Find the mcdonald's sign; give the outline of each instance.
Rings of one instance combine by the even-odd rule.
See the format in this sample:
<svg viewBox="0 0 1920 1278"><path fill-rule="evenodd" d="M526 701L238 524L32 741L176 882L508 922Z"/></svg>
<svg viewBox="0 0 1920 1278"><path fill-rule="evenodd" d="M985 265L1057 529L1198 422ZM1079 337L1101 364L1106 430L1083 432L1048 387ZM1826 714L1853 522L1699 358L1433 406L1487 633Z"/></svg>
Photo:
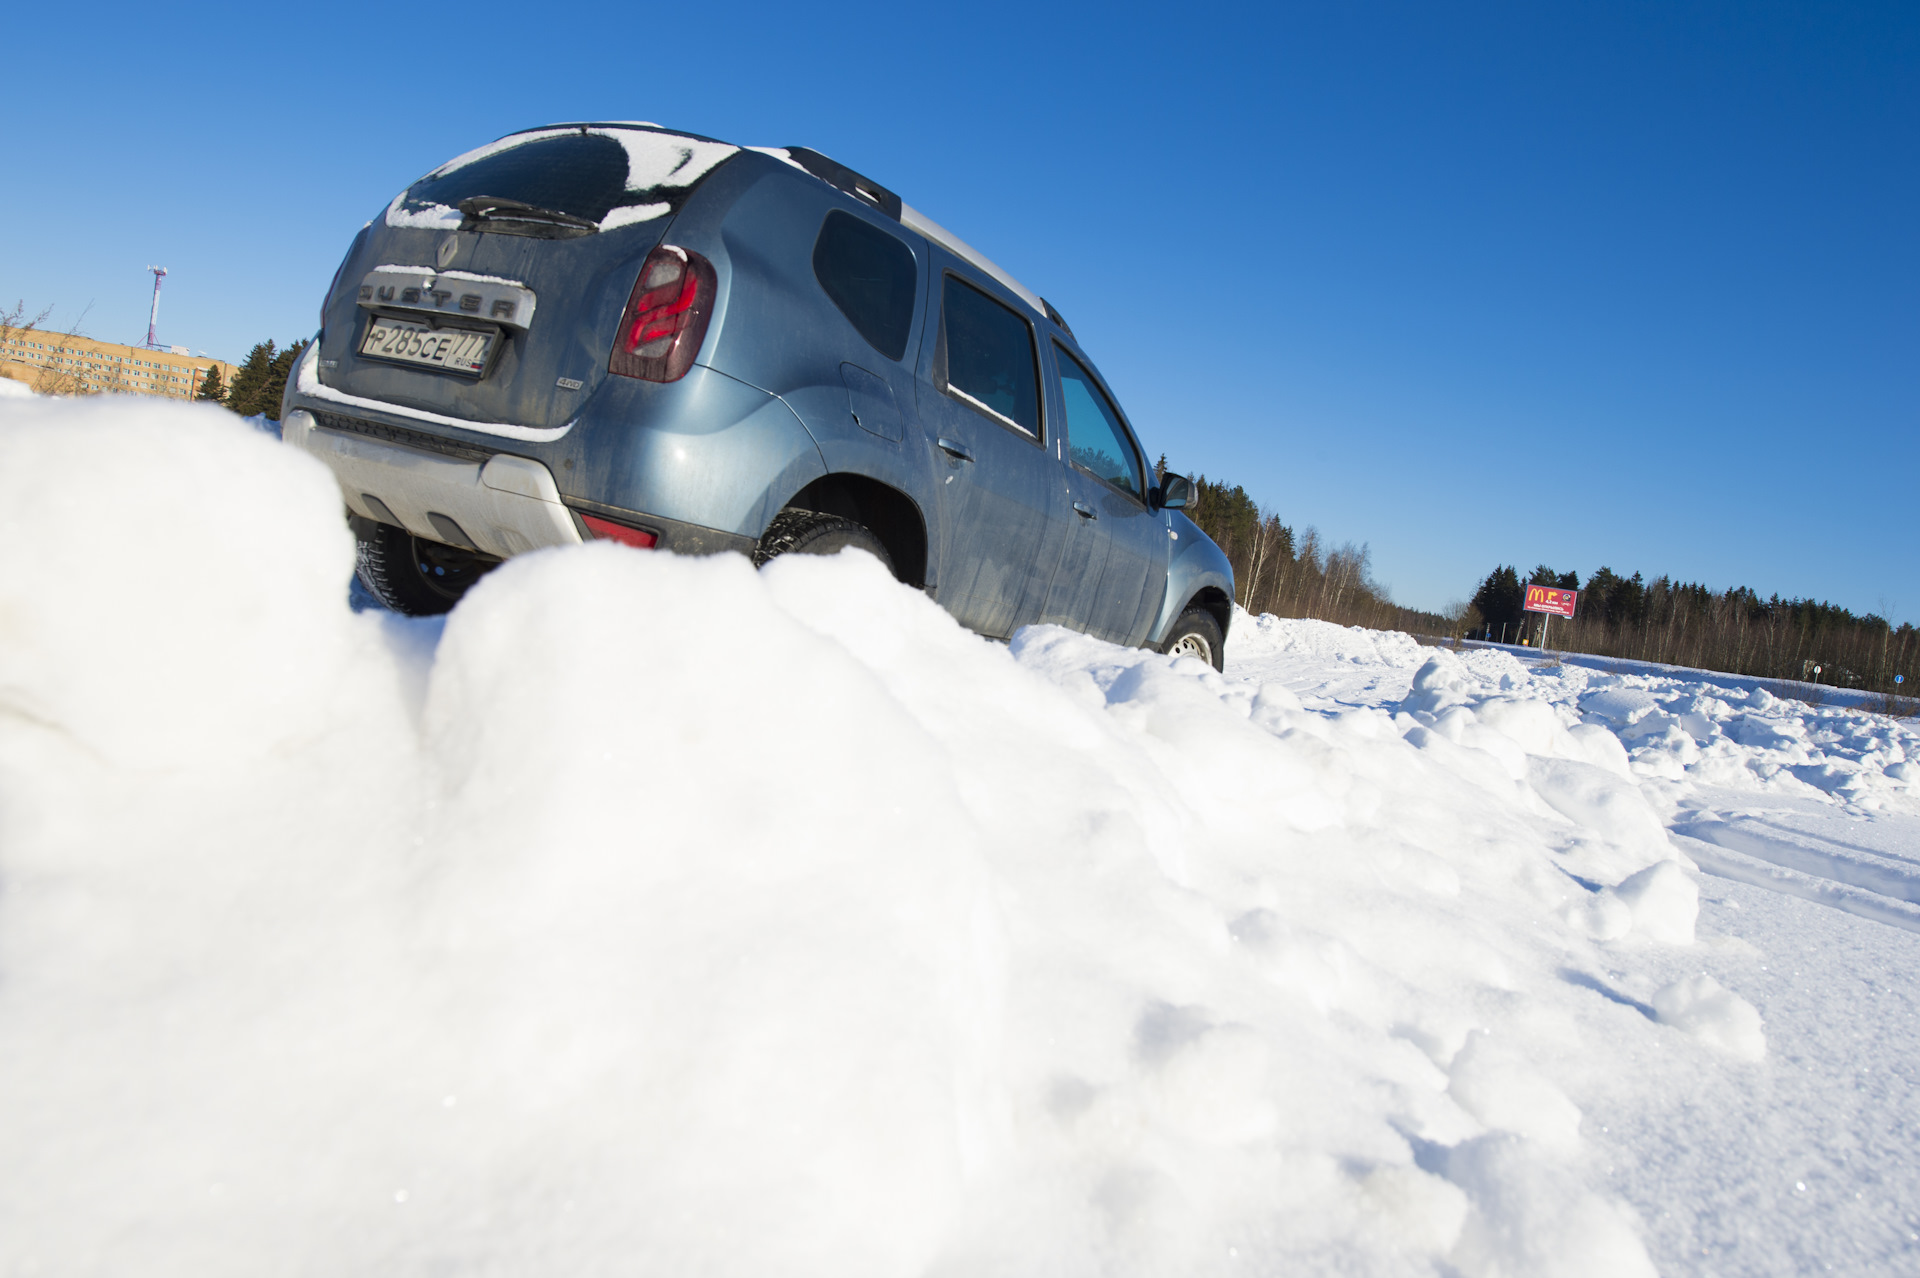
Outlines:
<svg viewBox="0 0 1920 1278"><path fill-rule="evenodd" d="M1571 619L1575 614L1578 592L1573 590L1553 588L1537 585L1527 585L1524 610L1556 615Z"/></svg>

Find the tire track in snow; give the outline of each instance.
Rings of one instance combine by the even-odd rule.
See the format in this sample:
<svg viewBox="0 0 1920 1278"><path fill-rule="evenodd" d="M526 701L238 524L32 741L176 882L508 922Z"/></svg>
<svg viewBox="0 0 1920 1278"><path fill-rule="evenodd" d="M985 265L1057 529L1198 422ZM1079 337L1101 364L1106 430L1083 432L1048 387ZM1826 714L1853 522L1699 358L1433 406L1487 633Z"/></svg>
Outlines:
<svg viewBox="0 0 1920 1278"><path fill-rule="evenodd" d="M1705 873L1817 903L1866 919L1920 933L1920 905L1695 838L1676 831L1670 837Z"/></svg>

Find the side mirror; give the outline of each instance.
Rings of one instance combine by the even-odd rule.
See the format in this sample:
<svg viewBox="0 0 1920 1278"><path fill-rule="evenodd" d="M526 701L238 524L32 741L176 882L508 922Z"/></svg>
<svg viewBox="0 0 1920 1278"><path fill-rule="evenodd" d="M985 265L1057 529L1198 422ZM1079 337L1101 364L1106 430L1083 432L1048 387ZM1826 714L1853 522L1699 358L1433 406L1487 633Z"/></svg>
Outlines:
<svg viewBox="0 0 1920 1278"><path fill-rule="evenodd" d="M1161 507L1175 509L1185 508L1193 498L1192 482L1184 475L1170 474L1162 478L1159 503Z"/></svg>

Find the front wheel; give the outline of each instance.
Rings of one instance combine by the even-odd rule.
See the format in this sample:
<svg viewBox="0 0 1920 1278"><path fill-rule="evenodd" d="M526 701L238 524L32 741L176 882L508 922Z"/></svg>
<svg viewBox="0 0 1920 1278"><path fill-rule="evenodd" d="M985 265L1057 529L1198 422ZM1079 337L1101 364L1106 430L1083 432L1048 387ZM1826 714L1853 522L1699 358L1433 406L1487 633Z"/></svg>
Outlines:
<svg viewBox="0 0 1920 1278"><path fill-rule="evenodd" d="M1224 672L1224 640L1218 622L1212 614L1203 608L1190 608L1181 614L1161 646L1161 651L1164 655L1193 657L1206 662L1217 671Z"/></svg>
<svg viewBox="0 0 1920 1278"><path fill-rule="evenodd" d="M449 612L472 585L501 561L485 555L417 537L400 527L356 519L357 575L370 592L386 607L406 615L431 616Z"/></svg>

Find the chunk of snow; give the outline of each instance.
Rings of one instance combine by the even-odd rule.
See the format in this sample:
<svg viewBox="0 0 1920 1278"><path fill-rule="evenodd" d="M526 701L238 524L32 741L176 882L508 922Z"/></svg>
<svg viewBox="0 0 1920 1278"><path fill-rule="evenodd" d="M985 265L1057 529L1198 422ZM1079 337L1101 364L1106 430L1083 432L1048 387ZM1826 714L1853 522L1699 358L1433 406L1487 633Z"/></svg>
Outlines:
<svg viewBox="0 0 1920 1278"><path fill-rule="evenodd" d="M1631 725L1658 705L1652 694L1642 688L1608 687L1589 693L1579 700L1580 709L1587 714L1597 716L1619 726Z"/></svg>
<svg viewBox="0 0 1920 1278"><path fill-rule="evenodd" d="M1581 1113L1565 1094L1514 1056L1498 1047L1485 1032L1472 1035L1449 1071L1449 1095L1489 1128L1515 1133L1555 1150L1569 1151L1578 1146Z"/></svg>
<svg viewBox="0 0 1920 1278"><path fill-rule="evenodd" d="M1459 657L1444 651L1435 651L1414 675L1409 695L1400 703L1400 710L1410 714L1437 715L1450 707L1468 705L1476 688Z"/></svg>
<svg viewBox="0 0 1920 1278"><path fill-rule="evenodd" d="M1627 750L1615 734L1602 726L1584 723L1574 725L1567 730L1577 752L1583 760L1624 780L1633 781Z"/></svg>
<svg viewBox="0 0 1920 1278"><path fill-rule="evenodd" d="M1597 834L1621 848L1652 861L1669 848L1664 827L1636 785L1607 770L1579 761L1535 756L1530 762L1529 778L1533 788L1552 807L1574 823Z"/></svg>
<svg viewBox="0 0 1920 1278"><path fill-rule="evenodd" d="M1717 1049L1744 1060L1757 1061L1764 1057L1766 1048L1760 1015L1750 1003L1728 990L1710 976L1701 974L1661 987L1650 1000L1659 1021L1680 1030Z"/></svg>
<svg viewBox="0 0 1920 1278"><path fill-rule="evenodd" d="M1455 1271L1473 1278L1655 1278L1657 1272L1630 1216L1618 1205L1590 1191L1539 1155L1529 1143L1510 1135L1496 1134L1463 1143L1446 1152L1447 1177L1465 1189L1474 1207L1449 1258Z"/></svg>
<svg viewBox="0 0 1920 1278"><path fill-rule="evenodd" d="M1677 861L1665 860L1639 871L1619 883L1612 891L1632 912L1634 931L1666 944L1687 945L1693 943L1699 906L1699 887Z"/></svg>

